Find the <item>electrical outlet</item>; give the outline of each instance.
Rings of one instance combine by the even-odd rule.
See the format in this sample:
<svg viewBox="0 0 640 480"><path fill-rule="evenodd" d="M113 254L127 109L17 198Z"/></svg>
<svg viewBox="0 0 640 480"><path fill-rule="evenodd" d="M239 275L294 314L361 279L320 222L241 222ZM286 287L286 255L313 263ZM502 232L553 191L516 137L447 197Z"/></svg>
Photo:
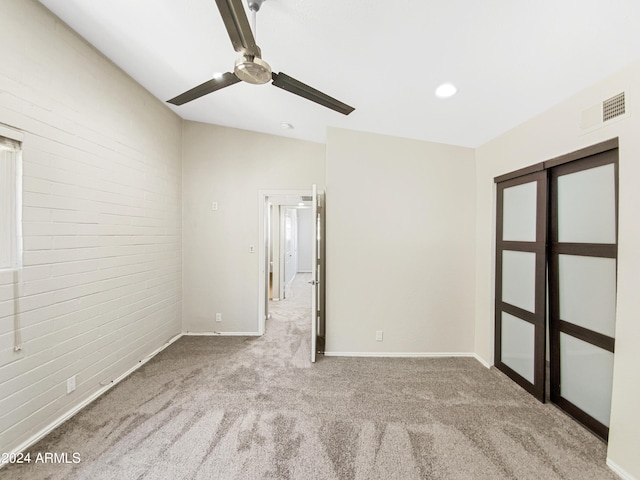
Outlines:
<svg viewBox="0 0 640 480"><path fill-rule="evenodd" d="M375 339L380 342L383 341L383 331L376 331Z"/></svg>
<svg viewBox="0 0 640 480"><path fill-rule="evenodd" d="M215 320L216 322L220 322L222 321L222 317L221 313L216 313Z"/></svg>
<svg viewBox="0 0 640 480"><path fill-rule="evenodd" d="M76 388L76 377L75 375L67 379L67 394L69 394L75 390Z"/></svg>
<svg viewBox="0 0 640 480"><path fill-rule="evenodd" d="M218 209L218 202L212 202L212 211L217 211Z"/></svg>

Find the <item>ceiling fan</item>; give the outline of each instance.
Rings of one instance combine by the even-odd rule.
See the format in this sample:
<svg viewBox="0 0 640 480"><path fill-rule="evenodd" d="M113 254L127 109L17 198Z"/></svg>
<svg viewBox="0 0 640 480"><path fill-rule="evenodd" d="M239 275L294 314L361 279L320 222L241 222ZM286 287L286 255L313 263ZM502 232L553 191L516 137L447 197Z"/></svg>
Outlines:
<svg viewBox="0 0 640 480"><path fill-rule="evenodd" d="M213 92L242 81L253 84L264 84L271 80L273 85L336 111L345 115L351 114L354 108L307 85L283 73L272 72L271 67L261 57L261 51L256 42L243 7L241 0L215 0L234 48L241 56L235 63L234 71L215 76L211 79L167 101L175 105L181 105ZM248 0L248 8L253 13L254 27L255 31L255 15L265 0Z"/></svg>

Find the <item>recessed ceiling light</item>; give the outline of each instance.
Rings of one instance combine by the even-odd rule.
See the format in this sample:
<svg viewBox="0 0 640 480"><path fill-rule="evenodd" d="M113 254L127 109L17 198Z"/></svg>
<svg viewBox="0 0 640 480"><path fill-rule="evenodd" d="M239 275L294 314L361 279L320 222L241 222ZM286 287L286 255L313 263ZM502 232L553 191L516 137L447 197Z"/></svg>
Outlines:
<svg viewBox="0 0 640 480"><path fill-rule="evenodd" d="M444 83L437 87L435 91L435 95L440 98L449 98L457 93L457 88L453 84L449 83Z"/></svg>
<svg viewBox="0 0 640 480"><path fill-rule="evenodd" d="M213 75L213 79L215 79L217 80L222 78L224 74L223 72L215 72Z"/></svg>
<svg viewBox="0 0 640 480"><path fill-rule="evenodd" d="M281 124L280 124L282 129L294 129L294 126L292 124L285 122L281 122Z"/></svg>

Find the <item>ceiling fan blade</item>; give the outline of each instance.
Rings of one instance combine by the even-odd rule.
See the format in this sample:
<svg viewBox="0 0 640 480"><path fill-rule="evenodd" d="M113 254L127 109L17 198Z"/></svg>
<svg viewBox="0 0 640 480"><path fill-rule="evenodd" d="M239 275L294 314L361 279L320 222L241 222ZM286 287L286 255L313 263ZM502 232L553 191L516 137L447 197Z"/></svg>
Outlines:
<svg viewBox="0 0 640 480"><path fill-rule="evenodd" d="M348 105L335 99L283 73L273 73L272 76L273 81L272 84L278 87L329 108L345 115L349 115L355 108Z"/></svg>
<svg viewBox="0 0 640 480"><path fill-rule="evenodd" d="M256 44L254 36L250 26L241 0L216 0L216 3L235 51L261 58L261 52L259 48Z"/></svg>
<svg viewBox="0 0 640 480"><path fill-rule="evenodd" d="M219 78L215 78L205 82L171 99L166 102L176 105L182 105L196 99L213 92L239 82L241 81L234 73L226 72Z"/></svg>

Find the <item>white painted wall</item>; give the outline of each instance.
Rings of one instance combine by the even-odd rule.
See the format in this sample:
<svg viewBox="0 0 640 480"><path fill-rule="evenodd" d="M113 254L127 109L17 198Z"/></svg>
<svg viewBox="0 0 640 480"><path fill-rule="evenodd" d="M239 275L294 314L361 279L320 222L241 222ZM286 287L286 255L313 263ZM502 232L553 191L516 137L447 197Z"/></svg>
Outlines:
<svg viewBox="0 0 640 480"><path fill-rule="evenodd" d="M184 330L190 332L258 332L258 258L257 247L259 240L258 190L309 190L314 182L323 188L325 181L325 145L194 122L185 122L183 137L183 204L184 232L183 241L185 254L184 261L183 306ZM214 319L216 311L222 313L222 322L216 323ZM213 201L218 201L219 211L213 212L210 206ZM256 253L249 254L249 244L256 245Z"/></svg>
<svg viewBox="0 0 640 480"><path fill-rule="evenodd" d="M35 1L3 0L0 20L0 123L15 127L24 133L23 223L24 257L19 296L24 347L20 353L13 353L13 275L0 271L0 452L10 452L124 372L181 330L181 120ZM66 379L77 374L77 390L66 395Z"/></svg>
<svg viewBox="0 0 640 480"><path fill-rule="evenodd" d="M327 139L326 255L327 263L327 351L349 353L379 352L402 353L473 352L475 269L475 231L474 224L475 176L474 153L472 149L330 128ZM375 330L384 331L384 342L375 342Z"/></svg>
<svg viewBox="0 0 640 480"><path fill-rule="evenodd" d="M312 262L313 231L312 208L298 208L297 232L298 236L297 242L298 250L298 272L311 272Z"/></svg>
<svg viewBox="0 0 640 480"><path fill-rule="evenodd" d="M639 369L640 361L640 323L638 319L640 310L640 248L640 224L638 217L640 170L640 100L637 87L640 83L640 62L628 68L477 149L477 201L476 220L477 242L475 351L488 362L493 363L493 353L495 229L495 194L494 177L526 166L553 158L619 136L619 236L616 344L612 406L608 459L624 471L631 478L640 478L640 383ZM586 134L580 130L580 124L582 111L622 91L627 91L627 103L631 116L621 121L612 121L605 127Z"/></svg>

